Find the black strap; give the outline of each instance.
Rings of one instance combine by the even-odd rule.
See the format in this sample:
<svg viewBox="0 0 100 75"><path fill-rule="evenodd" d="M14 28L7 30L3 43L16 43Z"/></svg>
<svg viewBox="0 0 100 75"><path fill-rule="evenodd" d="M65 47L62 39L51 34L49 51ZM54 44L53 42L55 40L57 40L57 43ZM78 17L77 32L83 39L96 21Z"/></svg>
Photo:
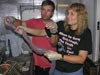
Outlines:
<svg viewBox="0 0 100 75"><path fill-rule="evenodd" d="M45 28L45 30L48 36L51 37L51 34L50 29Z"/></svg>
<svg viewBox="0 0 100 75"><path fill-rule="evenodd" d="M55 35L59 33L55 32L57 33L52 33L51 34L50 29L47 29L45 26L45 30L48 36L51 37L51 35Z"/></svg>

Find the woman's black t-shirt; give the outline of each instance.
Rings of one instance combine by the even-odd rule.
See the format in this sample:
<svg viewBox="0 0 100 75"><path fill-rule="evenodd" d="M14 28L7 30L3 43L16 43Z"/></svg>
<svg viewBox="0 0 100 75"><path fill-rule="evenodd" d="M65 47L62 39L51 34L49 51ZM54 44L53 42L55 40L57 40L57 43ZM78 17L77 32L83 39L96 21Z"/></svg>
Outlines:
<svg viewBox="0 0 100 75"><path fill-rule="evenodd" d="M72 30L68 31L64 31L62 28L60 31L61 26L60 29L58 26L59 30L59 31L58 35L59 34L58 47L57 45L58 50L57 48L58 53L64 54L67 55L78 55L80 50L84 50L88 51L89 55L92 51L92 39L91 32L88 28L86 29L85 30L80 36L76 36L74 33L76 32ZM56 63L56 69L63 72L68 72L68 73L77 71L78 70L82 67L82 64L73 64L68 62L57 60Z"/></svg>

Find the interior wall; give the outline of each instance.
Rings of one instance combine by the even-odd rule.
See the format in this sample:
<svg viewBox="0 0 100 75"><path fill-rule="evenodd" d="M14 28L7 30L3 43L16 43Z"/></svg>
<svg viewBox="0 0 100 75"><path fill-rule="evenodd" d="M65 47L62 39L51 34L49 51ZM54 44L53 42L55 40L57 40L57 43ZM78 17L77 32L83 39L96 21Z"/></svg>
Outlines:
<svg viewBox="0 0 100 75"><path fill-rule="evenodd" d="M99 60L100 58L100 0L97 0L97 23L99 23Z"/></svg>
<svg viewBox="0 0 100 75"><path fill-rule="evenodd" d="M93 57L93 61L95 61L95 62L99 60L100 58L100 0L96 0L95 3L95 11L94 9L95 13L95 21L94 34L95 38L94 36L94 46Z"/></svg>
<svg viewBox="0 0 100 75"><path fill-rule="evenodd" d="M92 42L94 42L94 33L95 21L95 13L94 8L95 10L94 4L95 6L94 0L81 0L81 3L85 4L86 8L88 12L88 25L92 33ZM89 56L92 60L93 58L93 53L90 55ZM93 45L94 47L94 44Z"/></svg>
<svg viewBox="0 0 100 75"><path fill-rule="evenodd" d="M100 22L100 13L99 15L100 11L100 8L99 10L100 6L100 0L81 0L81 2L85 4L87 7L89 18L89 28L90 28L92 32L93 44L93 50L91 58L94 62L98 61L100 57L100 23L99 26L99 30L98 28L97 24L98 26L98 22Z"/></svg>

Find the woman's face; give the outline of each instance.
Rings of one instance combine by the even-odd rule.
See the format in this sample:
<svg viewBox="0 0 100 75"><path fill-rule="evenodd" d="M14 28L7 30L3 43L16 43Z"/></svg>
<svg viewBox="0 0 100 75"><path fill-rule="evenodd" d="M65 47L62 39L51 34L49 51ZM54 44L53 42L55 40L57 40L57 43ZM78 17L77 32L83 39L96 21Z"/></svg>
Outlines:
<svg viewBox="0 0 100 75"><path fill-rule="evenodd" d="M68 24L72 26L77 25L77 21L78 15L77 17L77 12L76 12L71 9L69 9L66 16Z"/></svg>

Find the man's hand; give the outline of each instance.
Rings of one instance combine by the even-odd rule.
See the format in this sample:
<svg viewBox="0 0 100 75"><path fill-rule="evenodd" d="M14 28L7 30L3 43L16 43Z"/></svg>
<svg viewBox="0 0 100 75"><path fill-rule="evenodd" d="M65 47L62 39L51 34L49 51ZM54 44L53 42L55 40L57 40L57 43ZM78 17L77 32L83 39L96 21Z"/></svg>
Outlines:
<svg viewBox="0 0 100 75"><path fill-rule="evenodd" d="M24 29L22 30L26 31L29 29L27 27L23 26L19 26L16 28L20 29Z"/></svg>
<svg viewBox="0 0 100 75"><path fill-rule="evenodd" d="M6 24L6 21L10 23L13 23L15 21L15 18L13 16L6 16L6 17L4 17L4 22ZM5 21L5 20L7 20Z"/></svg>
<svg viewBox="0 0 100 75"><path fill-rule="evenodd" d="M21 35L22 35L24 31L27 31L27 28L24 26L17 26L17 29L16 27L15 32Z"/></svg>
<svg viewBox="0 0 100 75"><path fill-rule="evenodd" d="M46 22L46 28L51 30L49 31L53 34L57 33L58 29L57 31L58 28L56 23L52 21L48 22Z"/></svg>

